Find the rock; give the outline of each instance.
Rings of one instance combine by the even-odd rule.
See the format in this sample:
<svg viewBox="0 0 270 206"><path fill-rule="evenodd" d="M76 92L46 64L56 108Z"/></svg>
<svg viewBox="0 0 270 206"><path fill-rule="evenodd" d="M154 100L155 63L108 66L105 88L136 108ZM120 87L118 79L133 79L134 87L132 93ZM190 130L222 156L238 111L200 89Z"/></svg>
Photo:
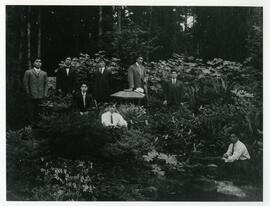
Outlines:
<svg viewBox="0 0 270 206"><path fill-rule="evenodd" d="M236 196L241 198L246 197L246 193L240 188L234 185L233 184L232 182L228 181L216 181L217 191L218 193L222 193L223 194Z"/></svg>

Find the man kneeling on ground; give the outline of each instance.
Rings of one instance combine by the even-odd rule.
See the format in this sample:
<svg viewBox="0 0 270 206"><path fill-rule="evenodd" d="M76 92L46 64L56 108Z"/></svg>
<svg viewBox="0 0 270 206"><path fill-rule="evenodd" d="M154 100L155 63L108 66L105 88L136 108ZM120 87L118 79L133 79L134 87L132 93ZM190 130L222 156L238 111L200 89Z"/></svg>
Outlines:
<svg viewBox="0 0 270 206"><path fill-rule="evenodd" d="M111 105L113 106L108 107L108 111L102 114L101 119L102 125L105 127L117 128L122 127L127 127L127 123L124 119L118 112L116 109L115 105Z"/></svg>
<svg viewBox="0 0 270 206"><path fill-rule="evenodd" d="M79 110L81 116L82 115L86 115L88 114L88 110L95 107L95 101L90 93L86 92L88 91L88 87L86 83L81 83L80 92L74 96L73 100L73 104L76 110Z"/></svg>

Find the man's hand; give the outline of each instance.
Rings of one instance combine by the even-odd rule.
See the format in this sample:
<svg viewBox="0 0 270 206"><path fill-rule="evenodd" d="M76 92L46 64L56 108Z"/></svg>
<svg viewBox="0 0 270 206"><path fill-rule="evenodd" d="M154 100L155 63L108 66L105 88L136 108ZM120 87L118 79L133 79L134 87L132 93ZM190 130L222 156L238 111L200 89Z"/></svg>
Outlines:
<svg viewBox="0 0 270 206"><path fill-rule="evenodd" d="M58 92L61 93L63 91L60 89L58 89Z"/></svg>
<svg viewBox="0 0 270 206"><path fill-rule="evenodd" d="M167 105L167 100L164 100L163 105Z"/></svg>
<svg viewBox="0 0 270 206"><path fill-rule="evenodd" d="M76 93L75 92L75 90L72 90L72 94Z"/></svg>
<svg viewBox="0 0 270 206"><path fill-rule="evenodd" d="M228 158L229 157L228 154L225 153L223 156L224 158Z"/></svg>

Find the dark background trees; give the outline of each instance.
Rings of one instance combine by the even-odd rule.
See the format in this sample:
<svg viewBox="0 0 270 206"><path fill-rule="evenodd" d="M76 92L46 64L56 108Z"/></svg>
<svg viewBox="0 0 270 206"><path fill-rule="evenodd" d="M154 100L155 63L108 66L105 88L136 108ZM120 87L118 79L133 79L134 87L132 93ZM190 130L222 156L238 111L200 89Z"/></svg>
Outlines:
<svg viewBox="0 0 270 206"><path fill-rule="evenodd" d="M216 58L242 62L249 57L249 63L259 70L262 70L262 8L258 7L200 7L152 6L6 6L6 60L7 94L7 112L11 114L15 108L24 109L19 96L23 98L21 81L24 71L29 68L34 58L41 57L43 61L43 68L52 76L60 61L69 56L73 57L83 53L94 55L97 51L104 50L107 56L121 58L121 65L125 68L134 61L137 55L143 55L147 61L167 59L174 53L183 53L188 56L194 56L205 60ZM16 116L20 119L19 115L16 111ZM12 116L13 120L15 115L7 115Z"/></svg>

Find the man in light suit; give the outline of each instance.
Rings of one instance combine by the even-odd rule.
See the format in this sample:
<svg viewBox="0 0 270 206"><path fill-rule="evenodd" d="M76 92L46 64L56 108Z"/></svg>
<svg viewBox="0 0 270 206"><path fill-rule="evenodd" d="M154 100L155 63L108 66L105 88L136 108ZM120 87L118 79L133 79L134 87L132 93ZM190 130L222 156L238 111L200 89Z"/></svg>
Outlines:
<svg viewBox="0 0 270 206"><path fill-rule="evenodd" d="M142 57L138 57L135 64L131 65L128 70L128 74L129 90L132 91L137 89L138 88L143 88L146 98L146 102L148 99L148 94L147 83L146 70L144 66L143 65L143 59Z"/></svg>
<svg viewBox="0 0 270 206"><path fill-rule="evenodd" d="M164 97L165 99L163 103L164 105L173 106L180 106L182 100L183 94L183 83L177 79L177 73L174 69L171 74L171 78L165 83L164 88Z"/></svg>
<svg viewBox="0 0 270 206"><path fill-rule="evenodd" d="M48 87L48 77L46 72L42 70L41 71L42 62L39 58L34 61L34 66L33 68L26 71L25 72L23 80L25 90L30 102L29 106L30 114L30 118L31 122L35 124L37 120L39 111L40 110L39 106L43 98L47 97Z"/></svg>

